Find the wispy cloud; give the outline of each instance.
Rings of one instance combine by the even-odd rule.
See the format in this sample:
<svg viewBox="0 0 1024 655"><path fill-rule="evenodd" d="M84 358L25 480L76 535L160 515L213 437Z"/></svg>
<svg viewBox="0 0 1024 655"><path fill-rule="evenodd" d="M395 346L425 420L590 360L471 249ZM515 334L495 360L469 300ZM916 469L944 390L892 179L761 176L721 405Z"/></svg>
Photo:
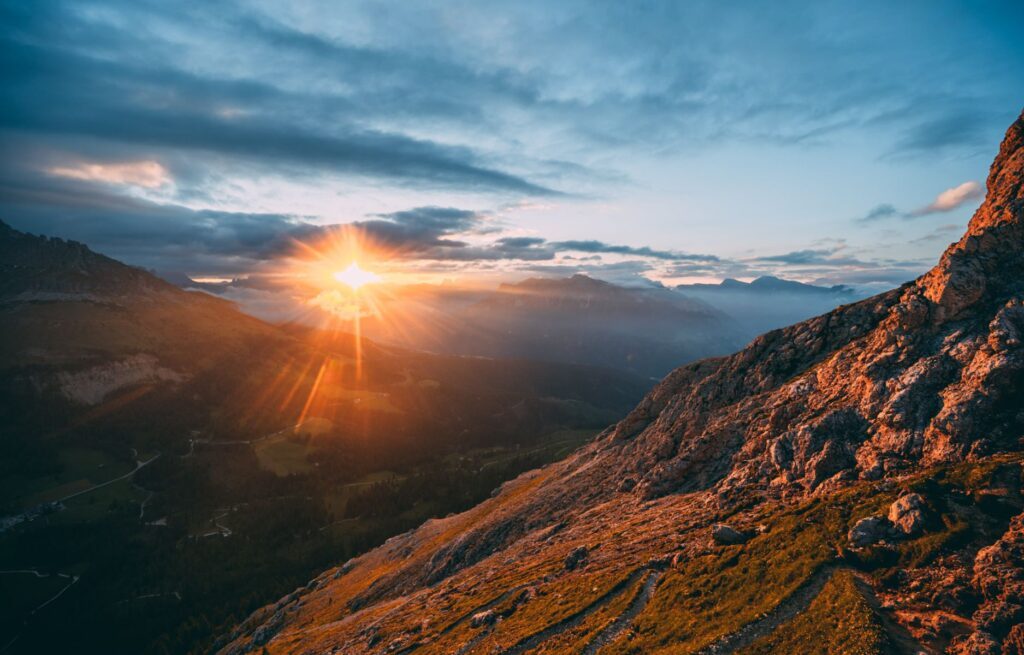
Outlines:
<svg viewBox="0 0 1024 655"><path fill-rule="evenodd" d="M985 191L980 184L974 181L967 181L957 186L944 190L931 203L911 211L901 211L891 204L886 203L875 206L863 216L856 219L857 223L871 223L892 218L910 219L953 211L983 196Z"/></svg>
<svg viewBox="0 0 1024 655"><path fill-rule="evenodd" d="M156 188L171 183L171 176L165 167L156 161L138 161L136 162L101 163L81 162L47 168L46 172L55 176L120 185L140 186L146 188Z"/></svg>
<svg viewBox="0 0 1024 655"><path fill-rule="evenodd" d="M958 208L972 200L982 197L984 192L982 186L974 181L967 181L955 187L950 188L942 192L929 204L908 213L910 217L918 217L932 214L948 212Z"/></svg>

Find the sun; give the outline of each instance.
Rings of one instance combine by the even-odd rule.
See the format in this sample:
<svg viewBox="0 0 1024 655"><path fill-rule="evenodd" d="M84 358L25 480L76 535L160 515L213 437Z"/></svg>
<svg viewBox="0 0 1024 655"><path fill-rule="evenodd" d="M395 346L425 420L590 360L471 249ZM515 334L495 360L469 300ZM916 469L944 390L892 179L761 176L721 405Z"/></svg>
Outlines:
<svg viewBox="0 0 1024 655"><path fill-rule="evenodd" d="M342 271L336 271L333 275L334 279L339 282L348 286L353 290L358 290L366 284L380 281L380 277L376 274L370 271L366 271L359 267L358 263L354 262Z"/></svg>

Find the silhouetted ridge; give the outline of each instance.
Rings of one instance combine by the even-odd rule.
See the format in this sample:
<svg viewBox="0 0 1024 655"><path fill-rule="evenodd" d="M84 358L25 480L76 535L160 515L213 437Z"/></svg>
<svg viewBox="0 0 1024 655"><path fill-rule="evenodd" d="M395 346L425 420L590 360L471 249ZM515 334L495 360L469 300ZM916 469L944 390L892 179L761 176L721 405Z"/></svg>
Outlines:
<svg viewBox="0 0 1024 655"><path fill-rule="evenodd" d="M84 244L54 237L37 236L21 232L0 221L0 296L13 296L24 294L72 294L102 296L117 296L147 292L180 293L176 287L141 269L127 265L93 251Z"/></svg>

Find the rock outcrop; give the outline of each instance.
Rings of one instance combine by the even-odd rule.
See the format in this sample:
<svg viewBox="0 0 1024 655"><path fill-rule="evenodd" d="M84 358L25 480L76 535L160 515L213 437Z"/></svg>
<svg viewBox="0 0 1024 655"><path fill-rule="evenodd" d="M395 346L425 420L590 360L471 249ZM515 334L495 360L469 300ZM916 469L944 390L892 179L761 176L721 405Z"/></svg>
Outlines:
<svg viewBox="0 0 1024 655"><path fill-rule="evenodd" d="M926 506L925 500L918 493L909 493L902 496L890 506L887 518L901 535L910 536L916 535L924 530L926 520L925 516Z"/></svg>

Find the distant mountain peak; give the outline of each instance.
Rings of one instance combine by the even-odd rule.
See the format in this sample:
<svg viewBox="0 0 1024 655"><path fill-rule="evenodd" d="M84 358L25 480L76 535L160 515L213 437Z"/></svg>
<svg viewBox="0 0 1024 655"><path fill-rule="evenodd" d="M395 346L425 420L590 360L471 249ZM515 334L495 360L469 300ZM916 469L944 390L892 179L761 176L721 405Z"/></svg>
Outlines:
<svg viewBox="0 0 1024 655"><path fill-rule="evenodd" d="M758 293L763 294L780 293L848 296L854 294L854 290L846 285L820 286L792 280L788 280L771 275L759 276L750 282L745 282L732 278L726 278L717 284L700 283L694 284L686 284L675 286L676 290L683 292L692 291L713 291Z"/></svg>

